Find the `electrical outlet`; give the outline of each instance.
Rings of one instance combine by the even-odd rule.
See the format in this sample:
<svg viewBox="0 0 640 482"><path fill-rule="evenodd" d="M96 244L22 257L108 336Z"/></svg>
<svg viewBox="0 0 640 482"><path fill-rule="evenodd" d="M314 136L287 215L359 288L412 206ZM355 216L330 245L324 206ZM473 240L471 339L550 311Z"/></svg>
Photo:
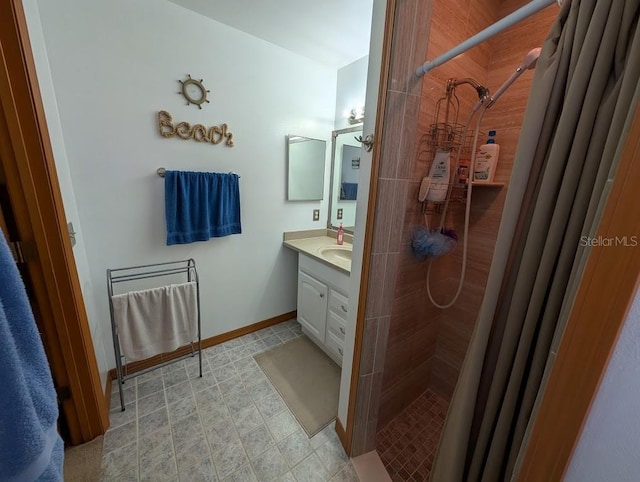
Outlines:
<svg viewBox="0 0 640 482"><path fill-rule="evenodd" d="M343 217L343 210L344 209L340 208L338 209L337 210L337 219L341 220Z"/></svg>
<svg viewBox="0 0 640 482"><path fill-rule="evenodd" d="M313 221L319 221L320 219L320 210L318 209L314 209L313 212Z"/></svg>

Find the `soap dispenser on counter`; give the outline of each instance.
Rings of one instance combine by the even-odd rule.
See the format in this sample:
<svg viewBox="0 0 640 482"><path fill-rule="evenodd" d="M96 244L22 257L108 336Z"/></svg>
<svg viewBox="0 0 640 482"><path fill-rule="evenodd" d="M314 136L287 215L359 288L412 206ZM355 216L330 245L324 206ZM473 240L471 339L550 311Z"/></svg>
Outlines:
<svg viewBox="0 0 640 482"><path fill-rule="evenodd" d="M344 237L344 230L343 225L341 222L337 231L337 245L343 245Z"/></svg>
<svg viewBox="0 0 640 482"><path fill-rule="evenodd" d="M474 164L473 181L479 183L489 183L493 182L499 154L500 147L495 141L496 130L489 131L489 137L486 144L480 146L477 151Z"/></svg>

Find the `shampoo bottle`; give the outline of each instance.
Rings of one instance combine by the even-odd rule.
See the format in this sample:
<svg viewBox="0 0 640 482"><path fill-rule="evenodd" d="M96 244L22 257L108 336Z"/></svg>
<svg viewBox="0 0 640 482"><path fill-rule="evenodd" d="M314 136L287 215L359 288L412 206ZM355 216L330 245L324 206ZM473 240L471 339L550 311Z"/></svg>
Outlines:
<svg viewBox="0 0 640 482"><path fill-rule="evenodd" d="M473 178L474 182L487 183L493 182L500 149L498 144L495 143L496 130L491 131L489 131L489 138L486 144L480 146L476 154Z"/></svg>
<svg viewBox="0 0 640 482"><path fill-rule="evenodd" d="M465 158L461 158L458 162L458 167L456 177L458 184L467 184L469 177L469 173L470 159Z"/></svg>
<svg viewBox="0 0 640 482"><path fill-rule="evenodd" d="M430 180L430 184L426 199L433 202L442 202L446 200L450 178L450 151L437 151L432 163L429 175Z"/></svg>
<svg viewBox="0 0 640 482"><path fill-rule="evenodd" d="M344 232L343 225L344 224L340 223L337 233L337 244L339 245L343 245Z"/></svg>

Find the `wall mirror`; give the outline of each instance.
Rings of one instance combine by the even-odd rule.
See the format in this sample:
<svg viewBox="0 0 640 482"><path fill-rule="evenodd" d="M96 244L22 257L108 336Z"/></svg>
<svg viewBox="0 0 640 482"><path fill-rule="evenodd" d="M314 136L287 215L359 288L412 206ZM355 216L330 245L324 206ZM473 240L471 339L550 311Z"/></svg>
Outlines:
<svg viewBox="0 0 640 482"><path fill-rule="evenodd" d="M287 189L287 200L293 201L314 200L323 200L325 169L326 147L326 141L295 135L286 136L287 144L287 162L288 166Z"/></svg>
<svg viewBox="0 0 640 482"><path fill-rule="evenodd" d="M355 138L363 134L361 125L334 131L332 132L331 181L331 188L328 227L337 228L341 222L345 230L352 233L355 225L356 203L360 170L360 144Z"/></svg>

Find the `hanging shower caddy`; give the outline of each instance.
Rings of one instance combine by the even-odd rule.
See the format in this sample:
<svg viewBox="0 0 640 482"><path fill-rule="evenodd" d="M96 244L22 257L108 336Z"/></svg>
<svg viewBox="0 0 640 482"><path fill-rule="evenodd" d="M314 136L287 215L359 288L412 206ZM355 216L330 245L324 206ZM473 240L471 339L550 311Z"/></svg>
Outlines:
<svg viewBox="0 0 640 482"><path fill-rule="evenodd" d="M433 123L429 124L429 129L421 138L418 145L418 161L426 166L425 174L429 173L438 152L449 151L452 162L452 170L445 200L441 201L422 201L422 214L441 214L445 211L445 207L449 202L464 203L466 195L467 183L470 176L467 165L467 172L464 172L465 167L460 165L455 161L459 159L463 163L471 157L472 143L472 136L465 136L466 125L460 123L458 116L460 108L460 102L456 94L456 87L463 83L471 83L481 95L485 92L484 88L470 79L449 79L446 86L445 95L436 102Z"/></svg>

